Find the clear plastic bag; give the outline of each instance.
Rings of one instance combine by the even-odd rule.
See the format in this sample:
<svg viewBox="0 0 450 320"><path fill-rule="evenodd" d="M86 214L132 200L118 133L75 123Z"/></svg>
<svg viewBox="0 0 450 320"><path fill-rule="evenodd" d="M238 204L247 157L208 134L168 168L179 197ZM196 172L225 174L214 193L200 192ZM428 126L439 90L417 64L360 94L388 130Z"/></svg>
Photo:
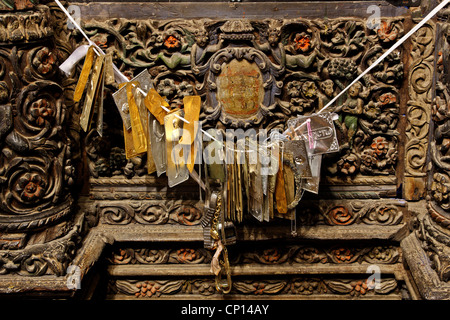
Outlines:
<svg viewBox="0 0 450 320"><path fill-rule="evenodd" d="M308 154L313 155L330 153L339 151L339 145L333 120L335 115L332 113L321 113L319 114L315 114L308 116L300 116L287 122L288 128L285 133L295 140L299 139L303 139L306 143Z"/></svg>

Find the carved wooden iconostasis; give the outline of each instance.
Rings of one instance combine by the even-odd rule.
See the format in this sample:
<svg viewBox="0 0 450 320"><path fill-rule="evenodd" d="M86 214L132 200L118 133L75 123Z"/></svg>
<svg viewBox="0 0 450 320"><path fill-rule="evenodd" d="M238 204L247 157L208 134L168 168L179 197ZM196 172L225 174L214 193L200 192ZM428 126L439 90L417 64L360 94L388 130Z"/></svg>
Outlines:
<svg viewBox="0 0 450 320"><path fill-rule="evenodd" d="M95 126L99 113L96 108L91 128L85 133L79 125L83 104L72 100L83 63L70 78L58 68L74 50L87 42L77 29L68 28L67 18L54 1L3 1L0 14L0 151L0 292L3 297L60 297L72 299L222 299L226 296L215 289L215 276L209 271L215 250L205 248L201 221L205 213L205 194L193 179L170 188L165 174L148 173L150 160L146 153L127 159L122 118L112 96L119 88L117 83L107 84L104 91L102 136ZM449 64L448 6L422 27L329 108L340 116L334 120L340 149L322 157L319 194L305 192L296 208L267 222L260 222L244 212L243 221L235 221L236 243L228 246L232 284L226 299L449 299L450 236L448 154ZM162 2L62 2L78 7L82 30L106 53L112 54L113 63L130 79L147 70L154 88L173 107L181 107L185 96L200 95L202 129L288 129L287 122L299 116L315 114L433 9L441 1L406 1L230 2L226 1ZM377 6L381 15L379 29L371 28L369 6ZM381 275L377 287L368 286L368 279L375 270Z"/></svg>

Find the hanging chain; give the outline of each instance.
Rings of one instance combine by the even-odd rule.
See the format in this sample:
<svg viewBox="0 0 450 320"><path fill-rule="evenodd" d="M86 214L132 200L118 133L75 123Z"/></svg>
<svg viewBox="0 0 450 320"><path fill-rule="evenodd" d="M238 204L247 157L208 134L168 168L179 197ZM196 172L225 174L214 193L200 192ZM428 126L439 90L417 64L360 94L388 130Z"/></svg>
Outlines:
<svg viewBox="0 0 450 320"><path fill-rule="evenodd" d="M219 233L219 218L221 213L222 207L222 198L220 194L217 200L217 204L212 223L210 233L211 236L214 241L213 249L217 249L220 245L222 248L221 255L222 259L219 259L220 269L219 273L216 276L215 282L216 290L219 292L226 294L230 292L232 287L230 267L227 250L225 246L221 240ZM226 285L222 283L222 276L224 272L226 275L227 281Z"/></svg>

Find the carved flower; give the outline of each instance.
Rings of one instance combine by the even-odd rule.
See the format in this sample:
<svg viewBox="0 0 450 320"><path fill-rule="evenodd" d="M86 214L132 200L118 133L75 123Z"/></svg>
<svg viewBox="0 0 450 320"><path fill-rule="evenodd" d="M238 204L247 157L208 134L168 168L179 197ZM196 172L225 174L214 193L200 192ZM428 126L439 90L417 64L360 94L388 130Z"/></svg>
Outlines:
<svg viewBox="0 0 450 320"><path fill-rule="evenodd" d="M339 172L346 175L351 175L357 172L357 171L359 167L359 159L355 154L351 153L346 155L337 162L337 167Z"/></svg>
<svg viewBox="0 0 450 320"><path fill-rule="evenodd" d="M177 89L177 88L173 79L170 79L166 78L168 79L163 79L157 86L157 90L160 95L162 96L169 97L175 94Z"/></svg>
<svg viewBox="0 0 450 320"><path fill-rule="evenodd" d="M278 251L277 249L266 249L268 250L264 250L263 255L264 260L271 263L275 263L278 262L281 257L281 255Z"/></svg>
<svg viewBox="0 0 450 320"><path fill-rule="evenodd" d="M380 115L381 111L381 109L378 105L380 104L372 102L371 100L369 103L364 106L364 114L370 118L376 118Z"/></svg>
<svg viewBox="0 0 450 320"><path fill-rule="evenodd" d="M374 150L370 149L365 149L361 154L361 164L369 168L376 165L377 159Z"/></svg>
<svg viewBox="0 0 450 320"><path fill-rule="evenodd" d="M33 173L27 172L18 179L15 187L15 191L19 194L21 199L25 201L31 201L39 199L45 194L46 182L38 173Z"/></svg>
<svg viewBox="0 0 450 320"><path fill-rule="evenodd" d="M170 35L165 39L164 44L164 46L169 49L175 49L181 46L180 36L177 34L172 34L174 35Z"/></svg>
<svg viewBox="0 0 450 320"><path fill-rule="evenodd" d="M395 126L397 122L397 116L394 112L390 112L388 111L380 114L373 122L373 128L386 132L390 128L395 128Z"/></svg>
<svg viewBox="0 0 450 320"><path fill-rule="evenodd" d="M450 179L446 175L439 173L435 173L433 176L433 181L431 187L431 194L434 200L439 203L441 204L449 201L449 197L450 183Z"/></svg>
<svg viewBox="0 0 450 320"><path fill-rule="evenodd" d="M122 172L123 167L127 164L126 154L124 149L117 147L113 147L112 149L111 147L110 158L110 166L112 175L120 175Z"/></svg>
<svg viewBox="0 0 450 320"><path fill-rule="evenodd" d="M396 39L397 39L399 33L397 29L393 28L393 24L386 21L382 21L378 30L377 31L378 38L384 42L390 42Z"/></svg>
<svg viewBox="0 0 450 320"><path fill-rule="evenodd" d="M41 49L35 54L32 64L42 76L43 75L51 74L55 68L56 62L56 58L54 54L46 47L45 47Z"/></svg>
<svg viewBox="0 0 450 320"><path fill-rule="evenodd" d="M111 173L109 162L106 158L101 157L96 160L94 164L94 169L96 176L109 176Z"/></svg>
<svg viewBox="0 0 450 320"><path fill-rule="evenodd" d="M317 93L317 88L314 82L312 81L306 81L302 86L302 91L305 96L309 98L312 98L316 97Z"/></svg>
<svg viewBox="0 0 450 320"><path fill-rule="evenodd" d="M25 138L33 138L40 143L44 143L53 138L60 138L56 136L63 128L65 112L57 110L64 110L63 91L62 87L55 83L51 83L47 81L35 81L23 89L17 100L17 117L20 119L16 123L15 129Z"/></svg>
<svg viewBox="0 0 450 320"><path fill-rule="evenodd" d="M381 95L380 94L379 100L380 102L383 106L396 103L397 99L395 95L390 92L388 92Z"/></svg>
<svg viewBox="0 0 450 320"><path fill-rule="evenodd" d="M388 153L389 145L387 141L384 137L377 137L373 139L371 146L372 150L375 152L378 158Z"/></svg>
<svg viewBox="0 0 450 320"><path fill-rule="evenodd" d="M292 82L288 82L286 86L287 92L288 95L292 97L298 97L300 96L300 92L301 84L299 81L290 81Z"/></svg>
<svg viewBox="0 0 450 320"><path fill-rule="evenodd" d="M299 33L301 34L296 34L294 41L294 46L295 50L305 52L308 50L311 44L311 41L310 36L304 33Z"/></svg>
<svg viewBox="0 0 450 320"><path fill-rule="evenodd" d="M180 98L182 98L186 96L194 95L194 89L193 85L186 81L182 81L177 87L177 96Z"/></svg>
<svg viewBox="0 0 450 320"><path fill-rule="evenodd" d="M140 289L135 294L136 297L146 297L144 296L150 297L155 294L158 296L160 295L159 288L160 290L160 285L156 283L153 283L149 281L144 281L146 282L140 282L136 284L136 288Z"/></svg>
<svg viewBox="0 0 450 320"><path fill-rule="evenodd" d="M189 206L183 206L178 210L177 214L177 218L180 223L186 225L193 225L198 224L201 218L201 214L199 210L197 208Z"/></svg>
<svg viewBox="0 0 450 320"><path fill-rule="evenodd" d="M353 216L349 211L348 209L342 206L338 206L329 211L328 215L333 223L340 225L347 225L353 222Z"/></svg>
<svg viewBox="0 0 450 320"><path fill-rule="evenodd" d="M338 249L332 250L332 254L337 261L339 263L343 263L350 262L354 255L349 248L340 248Z"/></svg>
<svg viewBox="0 0 450 320"><path fill-rule="evenodd" d="M53 117L54 112L51 105L50 104L46 99L40 99L34 102L33 102L29 110L30 114L37 125L40 126L44 125L46 120L48 120L47 121Z"/></svg>
<svg viewBox="0 0 450 320"><path fill-rule="evenodd" d="M199 257L194 249L179 249L181 250L177 250L178 261L179 260L183 262L186 261L193 261L197 259Z"/></svg>

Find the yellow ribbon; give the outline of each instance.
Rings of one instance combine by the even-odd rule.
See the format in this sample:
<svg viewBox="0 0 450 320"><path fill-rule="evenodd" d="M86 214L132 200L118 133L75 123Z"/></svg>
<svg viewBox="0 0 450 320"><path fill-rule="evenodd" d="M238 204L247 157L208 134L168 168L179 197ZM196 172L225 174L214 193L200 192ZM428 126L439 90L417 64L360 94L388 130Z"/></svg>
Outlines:
<svg viewBox="0 0 450 320"><path fill-rule="evenodd" d="M186 96L183 98L184 110L185 116L184 117L189 123L184 122L183 127L183 134L180 139L179 143L186 145L191 145L194 141L196 133L195 130L195 122L199 120L201 100L200 96Z"/></svg>
<svg viewBox="0 0 450 320"><path fill-rule="evenodd" d="M75 89L74 95L73 99L75 103L81 100L85 87L87 83L94 59L94 51L93 46L90 46L86 55L85 59L79 79L79 80Z"/></svg>
<svg viewBox="0 0 450 320"><path fill-rule="evenodd" d="M283 164L281 160L281 156L279 156L279 168L276 176L275 195L276 202L277 206L277 211L281 214L286 214L287 212L287 199L285 187Z"/></svg>
<svg viewBox="0 0 450 320"><path fill-rule="evenodd" d="M197 151L197 145L194 141L199 126L195 124L199 119L200 112L201 100L200 96L187 96L183 98L185 119L190 123L183 123L183 134L179 141L180 144L186 145L190 145L190 155L186 164L186 165L190 173L194 168Z"/></svg>
<svg viewBox="0 0 450 320"><path fill-rule="evenodd" d="M169 105L165 99L159 95L157 91L153 88L151 88L147 94L146 98L145 99L145 104L147 108L155 117L161 125L164 125L164 118L167 114L167 111L160 107L164 106L169 109Z"/></svg>

